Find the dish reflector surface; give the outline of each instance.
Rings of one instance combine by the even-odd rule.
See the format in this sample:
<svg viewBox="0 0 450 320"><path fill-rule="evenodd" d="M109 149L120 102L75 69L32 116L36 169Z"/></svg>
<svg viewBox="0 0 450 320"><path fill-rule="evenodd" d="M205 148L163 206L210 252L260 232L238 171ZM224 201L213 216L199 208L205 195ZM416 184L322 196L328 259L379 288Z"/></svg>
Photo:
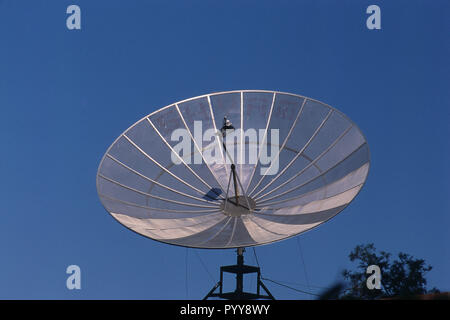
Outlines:
<svg viewBox="0 0 450 320"><path fill-rule="evenodd" d="M97 188L102 204L115 219L128 228L144 236L170 244L201 248L230 248L260 245L292 237L315 227L336 215L350 203L362 188L369 170L369 149L365 138L356 125L339 111L321 102L302 96L282 92L245 90L210 94L185 100L165 107L146 116L128 129L109 147L100 164L97 176ZM231 124L234 129L225 135L226 139L241 129L243 134L235 136L224 146L220 130L224 124ZM231 162L236 165L236 189L232 177ZM189 147L181 150L182 141Z"/></svg>

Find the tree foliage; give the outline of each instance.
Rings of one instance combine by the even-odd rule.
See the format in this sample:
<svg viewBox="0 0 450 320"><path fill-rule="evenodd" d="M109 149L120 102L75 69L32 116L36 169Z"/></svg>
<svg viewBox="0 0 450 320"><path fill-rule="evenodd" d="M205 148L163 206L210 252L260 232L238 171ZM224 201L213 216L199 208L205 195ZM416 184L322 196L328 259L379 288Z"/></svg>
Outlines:
<svg viewBox="0 0 450 320"><path fill-rule="evenodd" d="M427 281L425 277L426 273L432 269L431 265L427 265L423 259L416 259L410 255L405 253L399 253L398 258L392 261L391 254L384 251L377 251L373 244L357 245L349 255L350 260L357 263L356 271L344 270L343 275L349 285L346 289L341 297L343 299L376 299L390 297L396 297L405 298L432 292L439 292L436 288L428 292L426 288ZM366 274L367 267L371 265L377 265L381 271L381 288L369 290L366 284L367 277L371 275Z"/></svg>

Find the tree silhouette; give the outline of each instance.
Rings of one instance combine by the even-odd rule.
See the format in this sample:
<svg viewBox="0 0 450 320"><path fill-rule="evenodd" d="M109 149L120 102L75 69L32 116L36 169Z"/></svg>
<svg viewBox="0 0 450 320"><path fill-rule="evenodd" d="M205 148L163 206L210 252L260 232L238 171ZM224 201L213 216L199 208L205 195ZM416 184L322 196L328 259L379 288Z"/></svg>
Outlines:
<svg viewBox="0 0 450 320"><path fill-rule="evenodd" d="M405 298L428 293L435 293L440 292L434 288L428 292L426 288L427 281L424 275L432 269L431 265L427 265L423 259L416 259L409 254L403 253L398 253L398 259L391 261L391 254L384 251L377 252L373 243L369 244L356 246L348 256L352 262L358 261L356 271L344 270L343 275L349 285L344 291L340 298L343 299L377 299L391 297ZM381 271L381 289L367 289L366 280L370 275L366 274L367 267L371 265L377 265Z"/></svg>

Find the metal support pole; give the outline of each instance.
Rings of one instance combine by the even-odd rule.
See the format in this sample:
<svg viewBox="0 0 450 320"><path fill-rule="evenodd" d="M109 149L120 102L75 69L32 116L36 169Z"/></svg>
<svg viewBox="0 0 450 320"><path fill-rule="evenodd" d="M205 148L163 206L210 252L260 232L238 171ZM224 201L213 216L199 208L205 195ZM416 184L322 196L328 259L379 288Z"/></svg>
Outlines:
<svg viewBox="0 0 450 320"><path fill-rule="evenodd" d="M237 251L237 270L238 272L236 274L236 293L241 294L243 293L243 272L244 260L243 256L244 248L238 248Z"/></svg>
<svg viewBox="0 0 450 320"><path fill-rule="evenodd" d="M233 176L234 187L235 193L236 205L239 205L239 199L238 186L237 182L236 173L235 165L233 164L231 164L231 168Z"/></svg>
<svg viewBox="0 0 450 320"><path fill-rule="evenodd" d="M213 293L217 288L218 287L220 286L221 289L221 282L216 283L215 285L208 293L203 299L203 300L207 300L210 296L213 296Z"/></svg>

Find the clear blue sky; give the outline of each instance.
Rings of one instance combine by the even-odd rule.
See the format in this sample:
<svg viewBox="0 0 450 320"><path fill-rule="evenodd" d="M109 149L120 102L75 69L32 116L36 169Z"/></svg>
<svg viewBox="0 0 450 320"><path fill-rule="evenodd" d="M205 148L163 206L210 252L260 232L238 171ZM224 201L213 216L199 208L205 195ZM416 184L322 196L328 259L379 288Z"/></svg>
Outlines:
<svg viewBox="0 0 450 320"><path fill-rule="evenodd" d="M366 185L354 201L336 218L299 237L306 268L306 277L296 238L256 248L264 277L297 283L299 288L316 292L318 288L304 286L328 286L338 279L341 269L351 267L347 255L356 244L373 242L377 248L395 253L402 251L424 259L435 268L428 274L429 286L450 291L449 173L450 43L450 1L228 1L155 1L26 1L0 0L0 119L1 151L0 298L51 299L201 299L214 283L201 264L199 255L214 279L218 280L220 265L235 263L235 253L231 250L196 250L166 245L147 239L124 228L105 211L97 196L95 181L97 167L103 154L116 137L137 120L157 109L173 102L206 93L238 89L261 89L291 92L321 100L341 110L357 123L367 137L371 151L371 169ZM82 290L66 290L66 267L72 264L80 265L82 273ZM366 9L371 3L381 6L382 30L369 31L366 27ZM71 3L81 6L82 29L70 31L66 28L66 9ZM266 282L276 298L305 299L312 298ZM253 251L248 250L245 261L254 264Z"/></svg>

